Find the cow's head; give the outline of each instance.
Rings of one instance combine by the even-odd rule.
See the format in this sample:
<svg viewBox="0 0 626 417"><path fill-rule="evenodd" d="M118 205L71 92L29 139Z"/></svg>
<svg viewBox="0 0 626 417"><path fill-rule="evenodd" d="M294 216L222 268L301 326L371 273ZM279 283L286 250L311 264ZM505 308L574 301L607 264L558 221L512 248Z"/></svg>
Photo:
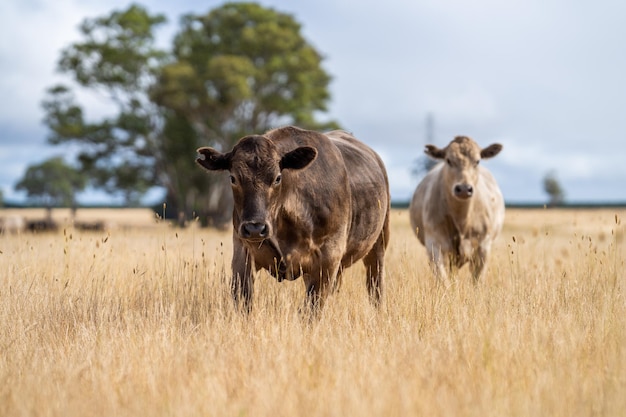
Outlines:
<svg viewBox="0 0 626 417"><path fill-rule="evenodd" d="M456 199L466 200L473 196L475 185L479 177L479 171L478 167L480 160L490 158L495 156L503 149L501 144L492 144L482 149L478 145L478 144L468 137L462 136L457 136L446 148L440 149L433 145L426 145L425 153L435 159L444 160L444 165L442 169L445 183L448 185L451 193Z"/></svg>
<svg viewBox="0 0 626 417"><path fill-rule="evenodd" d="M222 153L212 148L204 147L196 150L201 156L196 159L197 163L207 170L229 170L234 200L234 211L233 222L236 232L240 238L249 241L262 241L271 237L274 231L272 218L284 199L282 178L284 170L298 170L303 169L310 165L317 157L317 151L314 147L302 146L282 154L271 140L263 136L257 135L242 138L229 153Z"/></svg>

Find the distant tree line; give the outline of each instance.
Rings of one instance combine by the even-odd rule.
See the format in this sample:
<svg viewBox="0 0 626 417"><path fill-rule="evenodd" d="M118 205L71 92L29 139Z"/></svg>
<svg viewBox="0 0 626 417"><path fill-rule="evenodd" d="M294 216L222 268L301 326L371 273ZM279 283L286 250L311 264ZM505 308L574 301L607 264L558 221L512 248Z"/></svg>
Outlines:
<svg viewBox="0 0 626 417"><path fill-rule="evenodd" d="M331 78L321 67L323 56L302 37L300 24L291 16L253 3L227 3L204 14L189 14L183 17L170 50L159 49L155 42L155 31L167 20L162 14L150 14L147 9L136 4L102 17L85 19L80 27L81 39L62 50L58 64L59 71L70 78L70 83L50 86L44 99L45 123L49 130L48 143L55 145L71 145L76 151L71 160L56 158L30 167L16 187L48 205L75 204L75 194L89 186L123 198L127 205L136 205L151 187L164 187L168 212L188 218L195 214L208 223L219 225L229 220L231 203L230 190L223 176L207 174L193 164L197 147L209 145L227 151L239 137L291 123L310 129L327 129L337 127L336 122L318 120L326 111L330 95L328 89ZM109 115L94 115L85 100L79 101L77 93L82 90L104 97L109 104Z"/></svg>
<svg viewBox="0 0 626 417"><path fill-rule="evenodd" d="M554 171L550 171L544 176L543 183L544 190L548 196L549 200L548 202L548 206L553 207L560 206L564 204L565 200L565 193Z"/></svg>

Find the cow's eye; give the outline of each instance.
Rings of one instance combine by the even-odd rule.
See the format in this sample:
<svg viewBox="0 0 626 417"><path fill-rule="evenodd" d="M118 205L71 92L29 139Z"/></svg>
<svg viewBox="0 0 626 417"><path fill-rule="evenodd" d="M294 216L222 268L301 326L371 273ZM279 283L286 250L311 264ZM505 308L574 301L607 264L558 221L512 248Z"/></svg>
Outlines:
<svg viewBox="0 0 626 417"><path fill-rule="evenodd" d="M476 166L478 166L480 162L480 160L477 160L475 163Z"/></svg>
<svg viewBox="0 0 626 417"><path fill-rule="evenodd" d="M232 175L230 175L229 178L232 185L235 185L236 184L236 180L234 176Z"/></svg>
<svg viewBox="0 0 626 417"><path fill-rule="evenodd" d="M274 185L279 185L281 183L282 177L280 173L275 179L274 181Z"/></svg>
<svg viewBox="0 0 626 417"><path fill-rule="evenodd" d="M450 159L448 158L446 158L446 164L447 162L448 166L452 166L452 163Z"/></svg>

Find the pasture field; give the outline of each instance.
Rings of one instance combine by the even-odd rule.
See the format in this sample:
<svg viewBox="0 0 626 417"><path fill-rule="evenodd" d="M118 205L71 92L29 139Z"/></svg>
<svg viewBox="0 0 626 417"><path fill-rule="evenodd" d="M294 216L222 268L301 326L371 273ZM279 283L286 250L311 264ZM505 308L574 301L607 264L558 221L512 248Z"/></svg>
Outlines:
<svg viewBox="0 0 626 417"><path fill-rule="evenodd" d="M626 416L626 210L508 210L504 230L494 246L485 279L473 286L466 266L448 289L436 283L430 273L425 253L410 229L407 211L394 209L383 306L378 310L369 305L361 263L347 270L340 291L331 297L317 320L309 321L297 312L305 296L302 281L278 283L263 273L257 278L253 311L247 317L234 311L228 289L231 249L231 233L192 227L178 229L156 220L152 213L140 210L104 212L78 210L78 217L94 219L117 215L108 231L78 231L67 225L53 233L0 234L0 416L509 416Z"/></svg>

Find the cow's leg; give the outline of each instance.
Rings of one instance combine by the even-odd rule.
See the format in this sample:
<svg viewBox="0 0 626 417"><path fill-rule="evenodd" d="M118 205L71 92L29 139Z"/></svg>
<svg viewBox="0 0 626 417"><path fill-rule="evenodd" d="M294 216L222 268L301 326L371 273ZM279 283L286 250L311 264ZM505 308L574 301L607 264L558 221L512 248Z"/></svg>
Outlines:
<svg viewBox="0 0 626 417"><path fill-rule="evenodd" d="M426 236L425 242L429 258L430 264L434 274L440 282L446 286L450 285L449 277L450 259L451 254L449 250L443 247L438 243Z"/></svg>
<svg viewBox="0 0 626 417"><path fill-rule="evenodd" d="M441 249L432 251L429 255L431 259L431 267L438 280L446 286L450 286L450 279L449 277L451 270L450 254L445 253Z"/></svg>
<svg viewBox="0 0 626 417"><path fill-rule="evenodd" d="M335 278L331 283L331 284L329 292L331 293L338 292L340 289L342 284L344 268L340 266L337 273Z"/></svg>
<svg viewBox="0 0 626 417"><path fill-rule="evenodd" d="M476 283L479 281L483 274L491 244L489 242L485 242L479 246L474 253L470 262L470 267L474 283Z"/></svg>
<svg viewBox="0 0 626 417"><path fill-rule="evenodd" d="M370 300L377 308L382 300L384 285L384 256L389 234L387 224L381 233L374 245L368 254L363 258L363 262L366 268L366 284Z"/></svg>
<svg viewBox="0 0 626 417"><path fill-rule="evenodd" d="M324 305L325 301L329 294L335 288L340 271L340 260L338 259L331 262L327 262L319 268L315 268L310 272L303 275L306 288L306 309L314 315L320 311Z"/></svg>
<svg viewBox="0 0 626 417"><path fill-rule="evenodd" d="M231 289L231 293L237 308L241 307L241 303L243 300L243 307L246 312L251 312L253 292L253 260L247 251L239 242L235 241L233 247L232 270Z"/></svg>

